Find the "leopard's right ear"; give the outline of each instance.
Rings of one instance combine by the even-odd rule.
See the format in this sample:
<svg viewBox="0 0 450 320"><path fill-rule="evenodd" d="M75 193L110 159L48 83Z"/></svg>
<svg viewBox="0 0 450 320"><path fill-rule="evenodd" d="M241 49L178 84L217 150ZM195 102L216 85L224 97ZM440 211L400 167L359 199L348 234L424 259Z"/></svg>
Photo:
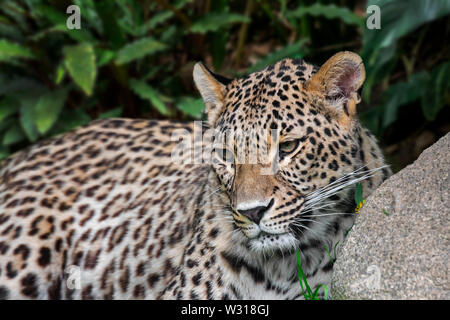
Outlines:
<svg viewBox="0 0 450 320"><path fill-rule="evenodd" d="M211 127L214 127L217 120L223 108L226 91L226 86L231 80L213 73L200 62L195 64L193 71L193 76L195 84L201 95L205 104L208 122Z"/></svg>

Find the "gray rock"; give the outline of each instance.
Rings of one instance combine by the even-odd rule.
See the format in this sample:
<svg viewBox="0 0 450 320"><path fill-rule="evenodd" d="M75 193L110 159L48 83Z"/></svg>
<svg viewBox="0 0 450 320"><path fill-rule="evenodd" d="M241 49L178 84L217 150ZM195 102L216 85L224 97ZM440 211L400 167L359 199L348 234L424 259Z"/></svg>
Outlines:
<svg viewBox="0 0 450 320"><path fill-rule="evenodd" d="M450 133L423 152L415 162L388 179L367 199L345 241L339 249L331 286L332 299L450 299L449 266L449 221L450 203L449 199L450 177ZM383 214L383 209L390 215Z"/></svg>

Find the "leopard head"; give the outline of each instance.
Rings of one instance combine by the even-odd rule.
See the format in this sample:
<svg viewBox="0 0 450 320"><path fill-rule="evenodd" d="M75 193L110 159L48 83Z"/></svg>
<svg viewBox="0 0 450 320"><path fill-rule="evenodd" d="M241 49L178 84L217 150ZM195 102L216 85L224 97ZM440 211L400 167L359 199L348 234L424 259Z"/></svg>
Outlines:
<svg viewBox="0 0 450 320"><path fill-rule="evenodd" d="M355 137L356 105L359 101L357 90L362 86L365 76L365 70L361 59L356 53L340 52L329 59L320 69L299 60L286 59L243 78L230 80L215 74L200 63L195 64L193 75L196 85L205 103L208 125L215 130L212 165L230 199L234 223L246 237L250 248L258 251L291 250L307 235L313 237L329 231L332 215L326 214L338 209L338 205L350 200L351 194L346 190L330 194L327 199L322 192L361 165L361 159L357 158L358 142ZM321 207L331 203L327 209Z"/></svg>

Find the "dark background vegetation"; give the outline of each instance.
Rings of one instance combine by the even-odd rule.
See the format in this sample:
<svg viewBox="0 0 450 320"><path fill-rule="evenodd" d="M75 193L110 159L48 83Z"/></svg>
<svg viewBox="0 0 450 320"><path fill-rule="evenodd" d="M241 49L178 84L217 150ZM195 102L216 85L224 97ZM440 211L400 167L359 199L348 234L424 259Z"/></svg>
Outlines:
<svg viewBox="0 0 450 320"><path fill-rule="evenodd" d="M202 61L216 71L230 77L244 75L286 57L303 58L319 66L337 51L350 50L361 54L367 70L367 79L361 94L364 100L359 106L359 115L364 122L378 137L395 172L415 160L422 151L450 130L449 92L450 66L450 0L375 0L371 1L249 0L85 0L73 1L39 0L0 1L0 159L41 139L64 132L98 118L115 117L147 118L189 120L201 118L203 106L192 80L192 69L195 61ZM366 7L376 3L381 9L381 30L366 29ZM66 8L73 3L81 8L81 30L68 30Z"/></svg>

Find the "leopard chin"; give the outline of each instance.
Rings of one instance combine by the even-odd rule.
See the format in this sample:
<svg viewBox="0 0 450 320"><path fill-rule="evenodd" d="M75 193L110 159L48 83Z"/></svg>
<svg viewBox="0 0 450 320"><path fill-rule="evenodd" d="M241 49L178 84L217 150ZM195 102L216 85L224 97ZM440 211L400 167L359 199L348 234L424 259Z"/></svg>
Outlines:
<svg viewBox="0 0 450 320"><path fill-rule="evenodd" d="M248 240L248 244L250 249L255 252L259 253L268 254L268 255L273 254L276 252L294 252L298 246L299 242L298 241L293 234L288 232L280 234L272 234L264 232L260 232L260 234L256 237Z"/></svg>

